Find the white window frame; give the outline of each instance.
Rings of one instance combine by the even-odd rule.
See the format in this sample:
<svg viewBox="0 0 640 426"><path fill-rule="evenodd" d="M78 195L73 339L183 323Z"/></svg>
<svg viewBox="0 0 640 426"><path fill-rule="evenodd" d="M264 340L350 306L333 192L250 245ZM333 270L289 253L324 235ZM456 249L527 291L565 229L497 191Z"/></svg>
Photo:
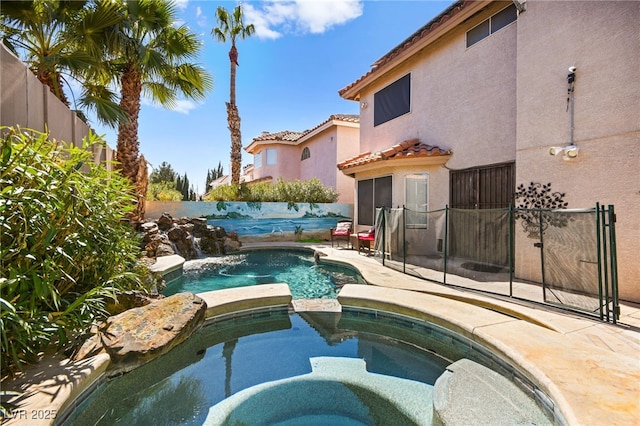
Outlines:
<svg viewBox="0 0 640 426"><path fill-rule="evenodd" d="M275 148L267 148L265 157L266 165L270 166L273 165L277 165L277 149Z"/></svg>
<svg viewBox="0 0 640 426"><path fill-rule="evenodd" d="M429 174L425 172L420 173L411 173L404 176L405 192L405 208L414 212L425 213L429 211ZM419 229L420 228L427 229L428 225L427 221L412 222L412 215L409 211L406 220L406 227L409 228ZM419 182L424 182L424 194L418 194L418 189Z"/></svg>

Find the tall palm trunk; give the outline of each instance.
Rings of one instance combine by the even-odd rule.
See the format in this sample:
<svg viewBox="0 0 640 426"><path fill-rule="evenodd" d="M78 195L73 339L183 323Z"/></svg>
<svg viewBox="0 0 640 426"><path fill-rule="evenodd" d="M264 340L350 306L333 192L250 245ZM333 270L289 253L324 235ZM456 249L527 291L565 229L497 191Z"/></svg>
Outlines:
<svg viewBox="0 0 640 426"><path fill-rule="evenodd" d="M238 186L240 182L240 174L242 158L242 151L241 126L239 113L236 104L236 92L235 87L238 52L233 42L229 52L230 64L230 101L227 105L228 122L228 126L231 136L231 151L230 155L231 165L231 182Z"/></svg>
<svg viewBox="0 0 640 426"><path fill-rule="evenodd" d="M118 167L124 176L128 178L136 190L137 206L136 210L130 215L129 219L136 222L142 219L144 208L144 200L146 188L142 191L138 186L139 158L138 123L140 108L140 100L142 89L142 82L140 73L131 63L123 73L121 79L121 96L120 107L127 113L128 121L124 122L119 125L117 144L116 159L119 162Z"/></svg>
<svg viewBox="0 0 640 426"><path fill-rule="evenodd" d="M39 71L36 76L40 82L48 87L51 93L68 107L71 106L62 88L62 76L58 73L54 73L46 71Z"/></svg>

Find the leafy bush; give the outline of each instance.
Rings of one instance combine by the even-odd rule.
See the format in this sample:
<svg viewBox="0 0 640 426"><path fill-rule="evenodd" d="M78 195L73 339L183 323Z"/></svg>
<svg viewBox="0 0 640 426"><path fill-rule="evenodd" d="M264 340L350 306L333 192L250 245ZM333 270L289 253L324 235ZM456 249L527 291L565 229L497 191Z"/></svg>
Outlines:
<svg viewBox="0 0 640 426"><path fill-rule="evenodd" d="M251 184L241 184L240 187L233 185L227 185L218 187L210 191L205 197L205 201L233 201L266 202L309 203L334 203L339 196L333 188L325 186L316 178L306 181L285 181L281 178L274 183L266 182L259 182Z"/></svg>
<svg viewBox="0 0 640 426"><path fill-rule="evenodd" d="M167 181L161 181L156 183L150 183L147 192L147 200L152 201L183 201L183 194L175 188L175 183Z"/></svg>
<svg viewBox="0 0 640 426"><path fill-rule="evenodd" d="M93 163L91 153L84 149L69 147L48 140L44 133L3 128L0 149L0 312L2 368L4 372L36 360L39 352L53 342L64 348L103 315L106 299L115 299L121 290L140 287L139 275L133 272L140 252L138 237L127 224L121 223L121 219L133 206L133 192L127 180L116 172L108 172L105 167ZM84 141L86 149L93 143L105 143L92 134Z"/></svg>

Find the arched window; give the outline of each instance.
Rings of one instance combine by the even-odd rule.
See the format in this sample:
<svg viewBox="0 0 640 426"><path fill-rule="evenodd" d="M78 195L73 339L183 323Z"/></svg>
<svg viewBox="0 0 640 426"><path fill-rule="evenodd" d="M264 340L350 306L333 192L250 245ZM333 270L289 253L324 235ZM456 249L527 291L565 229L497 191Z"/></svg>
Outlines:
<svg viewBox="0 0 640 426"><path fill-rule="evenodd" d="M305 147L302 152L301 159L302 162L304 160L310 158L310 151L308 147Z"/></svg>

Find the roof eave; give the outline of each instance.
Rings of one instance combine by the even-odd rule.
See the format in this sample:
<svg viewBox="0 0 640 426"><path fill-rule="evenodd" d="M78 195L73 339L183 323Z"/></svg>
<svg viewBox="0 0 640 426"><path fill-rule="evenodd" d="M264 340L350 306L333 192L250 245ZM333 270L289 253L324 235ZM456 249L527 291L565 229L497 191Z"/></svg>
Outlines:
<svg viewBox="0 0 640 426"><path fill-rule="evenodd" d="M334 127L342 126L343 127L359 128L359 122L355 122L333 119L314 129L305 134L296 141L297 144L300 144L308 140L324 131Z"/></svg>
<svg viewBox="0 0 640 426"><path fill-rule="evenodd" d="M468 1L462 3L462 7L450 17L446 19L441 14L433 20L435 27L428 31L428 33L420 38L414 43L410 43L410 39L418 35L414 34L400 44L406 43L409 45L399 49L398 53L392 58L385 62L385 57L393 52L395 48L390 51L373 65L372 69L358 80L350 85L339 91L339 95L344 99L349 100L359 101L362 89L369 85L379 78L400 65L410 57L434 42L456 27L470 17L487 6L487 1Z"/></svg>
<svg viewBox="0 0 640 426"><path fill-rule="evenodd" d="M450 159L452 154L442 154L429 156L394 158L384 160L380 160L360 165L357 165L341 169L342 173L353 178L356 174L379 169L393 167L404 167L427 166L441 165L446 163Z"/></svg>

